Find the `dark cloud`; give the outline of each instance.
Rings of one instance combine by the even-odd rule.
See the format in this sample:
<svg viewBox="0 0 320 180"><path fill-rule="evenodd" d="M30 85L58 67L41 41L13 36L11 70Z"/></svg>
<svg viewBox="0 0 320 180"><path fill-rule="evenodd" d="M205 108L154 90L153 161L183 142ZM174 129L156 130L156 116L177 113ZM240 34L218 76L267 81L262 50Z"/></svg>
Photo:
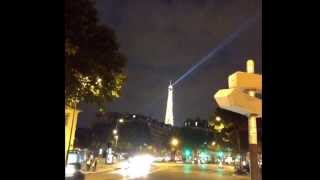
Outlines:
<svg viewBox="0 0 320 180"><path fill-rule="evenodd" d="M114 0L97 0L96 4L101 22L110 26L115 30L119 40L121 48L128 58L128 81L124 88L122 97L117 101L107 105L109 110L123 112L134 112L152 115L160 120L164 120L168 81L176 79L180 76L218 45L251 17L255 16L261 9L261 0L197 0L191 1L183 0L148 0L144 1ZM214 105L212 96L219 88L227 88L227 78L229 74L239 70L245 70L245 61L249 58L256 59L257 71L261 73L261 18L247 30L239 35L236 39L225 48L200 67L174 88L174 112L177 124L181 125L187 117L197 117L206 118L213 111ZM83 110L83 114L93 114L94 108L86 106ZM90 118L83 115L78 121L89 121Z"/></svg>

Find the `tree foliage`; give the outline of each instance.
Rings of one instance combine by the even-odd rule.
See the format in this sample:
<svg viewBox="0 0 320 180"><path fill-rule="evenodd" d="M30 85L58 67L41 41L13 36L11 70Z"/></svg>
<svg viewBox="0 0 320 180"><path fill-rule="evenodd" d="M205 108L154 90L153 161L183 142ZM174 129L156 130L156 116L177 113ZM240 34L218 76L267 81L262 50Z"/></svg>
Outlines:
<svg viewBox="0 0 320 180"><path fill-rule="evenodd" d="M209 143L214 139L212 134L200 129L191 128L187 127L183 127L179 129L177 136L180 141L182 146L193 148L198 148L204 145L205 142Z"/></svg>
<svg viewBox="0 0 320 180"><path fill-rule="evenodd" d="M119 51L119 45L116 40L116 36L113 30L106 26L99 23L97 16L97 11L92 0L66 0L65 3L65 90L66 104L69 104L72 100L81 101L88 103L96 103L100 104L106 101L111 101L120 96L120 91L126 79L123 70L126 64L126 58Z"/></svg>
<svg viewBox="0 0 320 180"><path fill-rule="evenodd" d="M246 123L247 123L247 119L246 117L236 113L226 110L217 107L214 113L209 119L209 124L211 131L215 134L217 143L226 148L227 147L234 149L239 150L239 140L240 136L239 132L241 127ZM218 116L222 119L219 121L217 121L216 118Z"/></svg>

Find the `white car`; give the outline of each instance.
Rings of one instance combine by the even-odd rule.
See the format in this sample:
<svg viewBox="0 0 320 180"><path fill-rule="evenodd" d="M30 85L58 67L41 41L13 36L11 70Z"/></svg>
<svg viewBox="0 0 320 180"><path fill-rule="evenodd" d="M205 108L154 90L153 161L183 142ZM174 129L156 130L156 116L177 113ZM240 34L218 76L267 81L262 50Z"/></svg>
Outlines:
<svg viewBox="0 0 320 180"><path fill-rule="evenodd" d="M81 168L80 155L78 152L70 152L68 155L68 160L67 164L65 168L65 177L72 177L76 174L79 173Z"/></svg>

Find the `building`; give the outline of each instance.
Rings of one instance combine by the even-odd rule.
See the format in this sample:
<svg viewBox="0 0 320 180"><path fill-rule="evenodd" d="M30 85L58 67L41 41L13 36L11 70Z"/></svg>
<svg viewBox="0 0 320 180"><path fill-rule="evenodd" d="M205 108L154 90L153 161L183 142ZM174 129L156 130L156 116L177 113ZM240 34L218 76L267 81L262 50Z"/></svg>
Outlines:
<svg viewBox="0 0 320 180"><path fill-rule="evenodd" d="M188 127L195 128L203 129L207 130L209 126L208 123L208 121L206 120L202 120L199 118L195 119L188 119L184 121L184 127Z"/></svg>
<svg viewBox="0 0 320 180"><path fill-rule="evenodd" d="M159 149L165 148L171 136L173 129L171 125L168 125L153 119L149 121L148 122L148 126L150 130L151 136L151 141L153 145Z"/></svg>
<svg viewBox="0 0 320 180"><path fill-rule="evenodd" d="M143 114L131 113L106 112L101 112L97 113L96 118L93 122L91 126L92 127L93 127L98 124L101 124L98 126L103 126L115 128L118 123L117 127L124 129L136 127L135 123L136 124L139 124L139 127L143 128L139 131L143 131L148 134L150 131L150 136L149 141L149 145L151 145L157 148L157 149L161 149L166 147L168 143L168 139L170 139L173 129L171 125L161 122L149 116L141 115ZM120 130L120 137L121 139L121 134L125 133L127 133ZM120 125L120 120L122 120L122 122ZM142 129L144 128L149 128L147 129ZM106 127L105 130L107 131ZM111 134L111 132L108 133ZM139 134L141 133L136 133Z"/></svg>
<svg viewBox="0 0 320 180"><path fill-rule="evenodd" d="M128 122L137 121L145 123L148 125L151 136L151 144L159 149L164 148L167 144L169 142L167 142L171 135L173 130L173 128L170 124L166 124L155 119L151 117L139 114L129 113L125 113L127 114L123 114L123 119Z"/></svg>

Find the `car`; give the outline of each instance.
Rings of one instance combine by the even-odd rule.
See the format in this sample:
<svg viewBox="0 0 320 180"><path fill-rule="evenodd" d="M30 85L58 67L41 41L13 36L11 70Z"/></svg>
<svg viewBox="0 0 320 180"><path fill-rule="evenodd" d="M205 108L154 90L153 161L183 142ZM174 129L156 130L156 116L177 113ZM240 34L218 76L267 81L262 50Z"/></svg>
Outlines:
<svg viewBox="0 0 320 180"><path fill-rule="evenodd" d="M81 165L81 158L79 152L75 151L72 151L68 153L68 160L66 164L65 171L65 177L67 178L71 178L80 173Z"/></svg>

